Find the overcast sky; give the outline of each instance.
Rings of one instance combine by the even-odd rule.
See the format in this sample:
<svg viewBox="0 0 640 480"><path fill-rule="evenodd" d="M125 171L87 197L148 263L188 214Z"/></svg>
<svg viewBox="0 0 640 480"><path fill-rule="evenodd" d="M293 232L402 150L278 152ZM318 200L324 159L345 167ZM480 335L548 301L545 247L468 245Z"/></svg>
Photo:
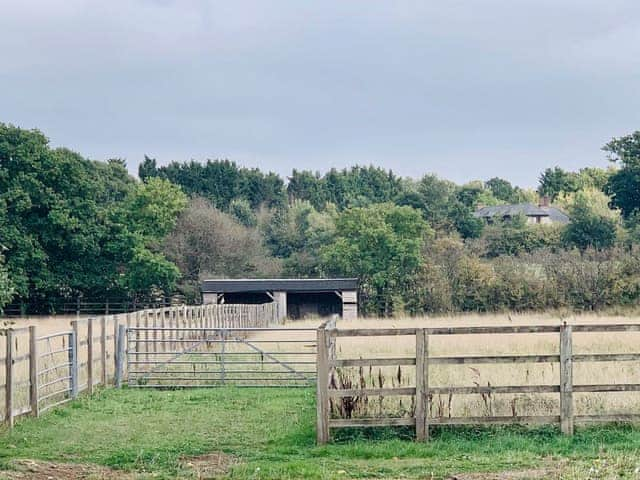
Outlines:
<svg viewBox="0 0 640 480"><path fill-rule="evenodd" d="M636 0L513 0L366 1L334 0L252 1L140 0L119 1L43 0L0 0L0 121L42 130L55 146L66 146L94 159L124 157L133 173L146 153L164 164L174 160L226 158L286 175L292 168L317 170L373 163L413 177L432 172L458 182L501 176L523 186L535 186L540 170L556 164L572 170L587 165L607 166L601 147L608 139L640 129L640 2Z"/></svg>

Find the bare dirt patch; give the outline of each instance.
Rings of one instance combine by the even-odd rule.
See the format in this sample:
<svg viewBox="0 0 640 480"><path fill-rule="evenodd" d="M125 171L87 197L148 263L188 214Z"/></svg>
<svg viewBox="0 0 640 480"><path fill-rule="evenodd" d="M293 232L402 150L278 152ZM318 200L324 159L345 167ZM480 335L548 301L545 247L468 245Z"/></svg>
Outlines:
<svg viewBox="0 0 640 480"><path fill-rule="evenodd" d="M0 479L5 480L69 480L74 479L91 480L136 479L135 475L92 464L82 464L60 463L36 460L15 460L10 463L11 470L0 471Z"/></svg>
<svg viewBox="0 0 640 480"><path fill-rule="evenodd" d="M559 479L560 475L558 471L554 469L531 469L527 470L478 473L467 473L452 475L446 480L552 480Z"/></svg>
<svg viewBox="0 0 640 480"><path fill-rule="evenodd" d="M227 473L232 466L239 463L236 457L219 452L214 452L204 455L189 457L183 457L180 462L182 467L193 471L198 479L210 479L217 478Z"/></svg>

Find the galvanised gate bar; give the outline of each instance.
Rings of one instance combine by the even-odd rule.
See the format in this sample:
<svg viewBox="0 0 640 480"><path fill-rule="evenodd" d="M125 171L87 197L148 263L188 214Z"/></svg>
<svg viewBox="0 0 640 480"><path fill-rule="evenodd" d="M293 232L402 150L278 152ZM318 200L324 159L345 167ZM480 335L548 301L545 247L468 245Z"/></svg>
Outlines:
<svg viewBox="0 0 640 480"><path fill-rule="evenodd" d="M312 328L248 327L226 328L132 327L125 330L127 385L133 388L165 388L214 387L231 384L238 386L282 386L293 387L314 385L316 376L316 329Z"/></svg>

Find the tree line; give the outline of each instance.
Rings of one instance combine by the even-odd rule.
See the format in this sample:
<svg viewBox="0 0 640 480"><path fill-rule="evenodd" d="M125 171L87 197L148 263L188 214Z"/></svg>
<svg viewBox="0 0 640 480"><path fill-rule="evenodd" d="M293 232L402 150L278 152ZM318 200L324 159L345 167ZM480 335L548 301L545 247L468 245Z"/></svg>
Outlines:
<svg viewBox="0 0 640 480"><path fill-rule="evenodd" d="M541 173L537 190L523 189L500 177L459 185L431 174L412 180L375 166L358 166L321 173L295 170L285 180L275 173L241 167L229 160L174 162L161 167L149 156L139 165L138 180L130 175L123 160L92 161L65 148L52 148L43 133L0 123L0 305L20 300L42 310L48 298L123 297L139 300L178 293L197 301L200 281L205 277L354 276L361 280L361 309L368 314L385 314L561 308L592 309L615 305L634 305L640 297L640 268L638 257L640 238L640 132L614 139L602 148L612 161L609 169L585 168L573 173L554 166ZM569 225L529 225L523 217L488 224L473 214L480 206L536 202L544 194L571 217Z"/></svg>

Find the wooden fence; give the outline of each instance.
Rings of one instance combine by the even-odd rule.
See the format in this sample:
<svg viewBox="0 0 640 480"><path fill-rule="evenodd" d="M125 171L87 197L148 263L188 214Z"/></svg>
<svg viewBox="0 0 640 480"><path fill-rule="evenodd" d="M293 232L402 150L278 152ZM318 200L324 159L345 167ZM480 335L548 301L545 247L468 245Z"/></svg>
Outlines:
<svg viewBox="0 0 640 480"><path fill-rule="evenodd" d="M373 329L337 329L322 325L317 332L317 441L320 445L329 441L331 428L348 427L415 426L416 440L423 441L429 439L429 425L525 423L558 423L564 434L573 435L574 423L629 421L640 421L639 414L623 414L574 415L574 393L608 392L640 392L640 383L616 383L615 377L608 384L573 384L573 367L575 362L619 362L640 360L640 348L634 353L574 354L572 346L574 333L640 332L640 324L590 325L430 328ZM483 395L520 393L559 394L559 411L557 415L538 416L532 415L492 416L451 416L429 417L427 402L434 394L459 395L478 394ZM556 383L548 385L458 386L431 386L429 380L430 372L439 365L512 364L514 369L524 364L559 363L559 374ZM531 335L540 333L557 334L558 353L549 355L521 355L431 356L429 350L429 340L435 336L520 334ZM373 366L415 366L415 386L386 388L339 388L330 380L337 370L347 367L368 367ZM347 337L382 337L415 336L415 356L398 358L335 358L336 339ZM377 417L357 418L332 418L331 406L334 401L352 401L359 398L392 397L395 396L413 396L413 415L401 417L383 414Z"/></svg>
<svg viewBox="0 0 640 480"><path fill-rule="evenodd" d="M71 321L68 329L40 334L38 325L0 330L0 352L5 352L4 357L0 356L0 364L5 368L0 373L0 419L12 428L15 417L28 414L37 416L47 410L76 398L80 392L87 391L90 395L96 386L121 382L123 373L124 342L118 342L124 328L182 328L186 329L232 327L267 327L279 322L278 312L276 303L255 305L222 305L174 306ZM152 344L148 339L141 338L142 351Z"/></svg>

